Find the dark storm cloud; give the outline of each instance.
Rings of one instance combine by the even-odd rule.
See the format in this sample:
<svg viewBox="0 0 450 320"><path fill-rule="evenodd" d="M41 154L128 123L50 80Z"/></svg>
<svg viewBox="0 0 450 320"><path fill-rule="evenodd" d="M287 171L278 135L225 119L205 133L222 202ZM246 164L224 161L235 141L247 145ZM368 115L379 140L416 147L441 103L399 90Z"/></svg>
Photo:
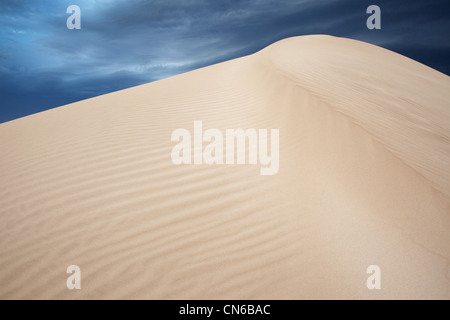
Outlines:
<svg viewBox="0 0 450 320"><path fill-rule="evenodd" d="M62 0L58 1L2 0L0 4L0 92L1 102L0 123L5 121L53 107L163 78L205 66L253 53L278 40L291 36L322 33L353 38L376 44L401 53L450 75L449 49L450 37L447 33L450 28L447 1L429 1L417 2L405 1L325 0L242 0L238 1L174 0L135 1L117 0ZM369 31L366 27L366 7L375 3L382 8L382 29ZM68 30L66 26L66 8L72 4L80 5L82 12L82 30Z"/></svg>

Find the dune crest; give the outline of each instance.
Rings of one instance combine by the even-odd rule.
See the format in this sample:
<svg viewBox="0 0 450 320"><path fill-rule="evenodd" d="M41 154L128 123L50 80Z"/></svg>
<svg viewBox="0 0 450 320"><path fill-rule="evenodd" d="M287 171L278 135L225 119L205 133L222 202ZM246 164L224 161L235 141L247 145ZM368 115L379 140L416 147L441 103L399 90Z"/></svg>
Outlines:
<svg viewBox="0 0 450 320"><path fill-rule="evenodd" d="M450 198L450 165L448 159L450 152L450 77L426 66L382 48L348 39L326 37L328 41L320 41L320 35L296 41L296 39L285 39L266 49L268 58L276 70L315 96L324 101L372 134L391 151L424 176L440 191ZM356 43L361 51L359 55L354 55Z"/></svg>
<svg viewBox="0 0 450 320"><path fill-rule="evenodd" d="M326 36L305 36L282 40L252 55L197 70L159 81L68 105L0 125L0 227L0 298L63 299L260 299L347 298L372 299L450 298L450 94L450 78L417 62L384 49L358 41ZM279 169L277 175L261 176L257 165L174 165L171 160L171 133L178 128L191 128L194 121L202 121L204 128L279 129ZM80 266L82 274L81 290L68 290L66 268L71 265ZM367 267L378 265L381 271L381 291L366 288Z"/></svg>

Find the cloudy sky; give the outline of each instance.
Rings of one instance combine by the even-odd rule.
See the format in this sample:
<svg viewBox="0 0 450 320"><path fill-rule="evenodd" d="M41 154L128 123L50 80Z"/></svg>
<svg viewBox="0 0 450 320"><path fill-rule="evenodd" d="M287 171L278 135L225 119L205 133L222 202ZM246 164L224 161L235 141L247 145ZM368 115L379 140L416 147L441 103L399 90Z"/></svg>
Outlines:
<svg viewBox="0 0 450 320"><path fill-rule="evenodd" d="M311 34L328 34L361 40L381 46L405 55L450 75L450 0L407 1L367 0L48 0L0 0L0 123L65 104L160 79L205 66L253 53L278 40L292 36ZM371 3L381 7L382 30L369 30L366 26L366 9ZM67 30L67 7L74 4L81 8L81 30Z"/></svg>

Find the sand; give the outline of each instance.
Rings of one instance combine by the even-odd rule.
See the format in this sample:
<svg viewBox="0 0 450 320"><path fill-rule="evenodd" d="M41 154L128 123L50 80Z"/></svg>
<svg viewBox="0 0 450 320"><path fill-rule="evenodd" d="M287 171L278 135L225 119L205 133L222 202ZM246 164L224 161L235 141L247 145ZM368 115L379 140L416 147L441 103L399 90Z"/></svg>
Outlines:
<svg viewBox="0 0 450 320"><path fill-rule="evenodd" d="M9 122L0 125L0 299L409 299L450 299L450 77L391 51L358 41L326 36L306 36L282 40L255 54L144 85L79 102ZM205 129L250 128L278 128L280 135L280 163L278 175L262 176L255 165L174 165L171 160L171 133L178 128L193 130L194 120L201 120ZM81 269L81 290L67 290L68 265L78 265ZM369 290L366 285L369 265L378 265L381 270L381 290Z"/></svg>

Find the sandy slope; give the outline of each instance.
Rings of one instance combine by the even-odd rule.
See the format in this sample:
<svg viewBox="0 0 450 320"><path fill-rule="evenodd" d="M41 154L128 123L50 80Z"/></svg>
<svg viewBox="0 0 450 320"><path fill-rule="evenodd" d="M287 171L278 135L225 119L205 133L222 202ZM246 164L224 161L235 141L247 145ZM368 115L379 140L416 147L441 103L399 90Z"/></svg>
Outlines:
<svg viewBox="0 0 450 320"><path fill-rule="evenodd" d="M309 36L283 40L255 54L160 81L69 105L0 125L0 298L233 298L295 298L450 298L450 77L389 51L357 41L323 36ZM202 120L204 128L280 128L280 171L276 176L260 176L258 166L174 166L170 159L172 131L179 127L192 130L194 120ZM73 264L80 265L82 272L82 290L66 290L66 267ZM382 290L368 290L366 268L373 264L380 265L382 274Z"/></svg>

